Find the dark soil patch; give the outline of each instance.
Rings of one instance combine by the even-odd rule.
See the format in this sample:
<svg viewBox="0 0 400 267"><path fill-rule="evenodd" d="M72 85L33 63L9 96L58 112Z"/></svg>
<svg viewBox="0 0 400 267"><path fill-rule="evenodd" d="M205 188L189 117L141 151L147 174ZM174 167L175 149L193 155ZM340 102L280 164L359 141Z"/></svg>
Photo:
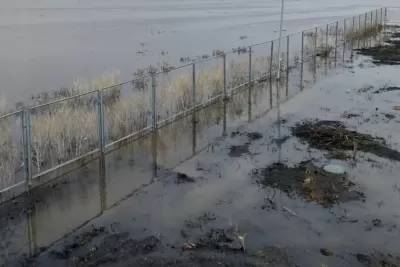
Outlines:
<svg viewBox="0 0 400 267"><path fill-rule="evenodd" d="M122 263L133 257L137 256L146 255L157 250L161 242L159 238L154 236L149 236L139 240L131 239L127 238L129 234L114 234L105 238L99 246L94 246L86 253L74 256L69 260L76 266L100 266L109 263Z"/></svg>
<svg viewBox="0 0 400 267"><path fill-rule="evenodd" d="M76 237L74 241L70 244L66 245L62 251L52 251L53 256L54 256L59 259L69 259L72 252L92 242L93 239L100 236L100 235L107 234L107 232L104 227L98 228L93 227L90 231L82 233L82 234Z"/></svg>
<svg viewBox="0 0 400 267"><path fill-rule="evenodd" d="M189 177L189 176L183 173L179 173L178 172L177 177L176 183L180 184L181 183L194 183L195 181L196 180L192 177Z"/></svg>
<svg viewBox="0 0 400 267"><path fill-rule="evenodd" d="M245 143L244 145L240 145L236 146L236 145L230 147L230 151L228 155L231 157L240 157L245 154L248 154L249 152L249 147L250 143Z"/></svg>
<svg viewBox="0 0 400 267"><path fill-rule="evenodd" d="M398 161L400 161L400 153L397 151L387 147L384 139L375 137L375 138L367 134L362 134L355 131L351 131L346 128L343 123L336 121L306 121L305 123L299 124L293 128L293 134L300 139L308 142L313 148L324 149L331 151L339 149L343 150L360 151L369 152L378 156Z"/></svg>
<svg viewBox="0 0 400 267"><path fill-rule="evenodd" d="M261 133L257 132L246 132L242 133L238 131L236 131L231 133L231 138L233 138L237 136L245 136L252 141L261 139L264 136Z"/></svg>
<svg viewBox="0 0 400 267"><path fill-rule="evenodd" d="M364 48L357 50L359 54L372 57L375 64L396 65L400 65L400 47L398 47L394 45L392 46L381 45L379 46L368 48Z"/></svg>
<svg viewBox="0 0 400 267"><path fill-rule="evenodd" d="M400 87L385 87L381 88L373 92L375 94L379 94L385 92L400 91Z"/></svg>
<svg viewBox="0 0 400 267"><path fill-rule="evenodd" d="M400 41L398 40L390 40L388 41L389 45L379 45L375 47L366 48L362 48L357 50L359 54L365 55L367 56L371 56L375 64L396 65L400 65ZM396 32L395 33L391 33L391 38L396 38L398 33Z"/></svg>
<svg viewBox="0 0 400 267"><path fill-rule="evenodd" d="M194 243L196 249L200 249L204 248L212 250L227 251L239 251L244 252L245 247L244 240L245 236L235 229L235 227L231 227L227 229L211 229L209 232L202 236L198 237Z"/></svg>
<svg viewBox="0 0 400 267"><path fill-rule="evenodd" d="M265 198L267 199L264 199L264 204L260 207L264 210L275 210L276 212L277 208L277 205L275 201L269 198Z"/></svg>
<svg viewBox="0 0 400 267"><path fill-rule="evenodd" d="M287 135L279 138L276 138L272 139L272 142L278 144L276 145L281 145L287 141L289 139L290 139L291 136Z"/></svg>
<svg viewBox="0 0 400 267"><path fill-rule="evenodd" d="M348 113L346 112L342 114L341 117L341 118L352 119L350 118L360 117L361 115L362 114L352 113Z"/></svg>
<svg viewBox="0 0 400 267"><path fill-rule="evenodd" d="M362 264L367 267L399 267L400 265L400 257L396 256L396 257L390 254L376 253L368 255L364 254L356 254L354 255L358 261Z"/></svg>
<svg viewBox="0 0 400 267"><path fill-rule="evenodd" d="M377 218L376 218L371 221L365 221L365 231L370 231L374 229L375 228L385 228L386 231L390 232L397 228L397 226L396 224L388 223L384 223L381 219Z"/></svg>
<svg viewBox="0 0 400 267"><path fill-rule="evenodd" d="M289 167L281 163L274 163L266 168L253 171L253 175L257 177L259 182L263 185L281 190L291 197L299 196L309 201L312 201L320 204L325 207L330 207L336 204L353 200L364 199L364 194L360 192L351 189L356 185L348 179L345 175L337 175L325 172L310 162L303 162L293 167Z"/></svg>
<svg viewBox="0 0 400 267"><path fill-rule="evenodd" d="M332 256L333 254L333 252L329 249L325 248L321 248L320 251L321 254L325 256Z"/></svg>
<svg viewBox="0 0 400 267"><path fill-rule="evenodd" d="M386 118L390 120L395 118L396 116L394 114L388 113L383 113L383 114Z"/></svg>
<svg viewBox="0 0 400 267"><path fill-rule="evenodd" d="M252 254L232 253L206 253L208 252L199 253L199 251L192 251L189 253L185 253L179 257L160 257L146 256L134 262L130 266L147 267L145 266L158 267L240 267L252 267L267 266L280 267L299 266L293 263L292 263L287 254L283 249L274 247L270 247Z"/></svg>

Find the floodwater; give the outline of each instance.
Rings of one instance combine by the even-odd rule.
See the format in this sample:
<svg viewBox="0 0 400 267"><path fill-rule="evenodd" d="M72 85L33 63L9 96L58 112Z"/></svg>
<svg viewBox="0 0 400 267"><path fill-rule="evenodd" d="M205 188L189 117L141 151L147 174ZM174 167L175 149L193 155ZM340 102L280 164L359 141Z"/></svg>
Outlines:
<svg viewBox="0 0 400 267"><path fill-rule="evenodd" d="M400 150L399 115L392 110L399 91L389 91L374 95L374 90L387 86L399 86L398 67L373 65L371 59L338 49L338 62L319 58L307 64L302 79L299 69L294 69L281 83L269 82L237 92L229 101L219 102L196 113L195 120L190 116L158 130L157 134L148 136L107 155L103 162L96 161L34 191L30 199L21 197L0 207L0 264L7 266L127 266L374 266L365 261L371 253L382 253L395 259L398 254L400 184L398 180L399 163L359 151L352 162L330 159L324 151L315 149L291 136L291 127L306 119L339 120L360 132L383 137L391 148ZM334 163L344 166L350 178L365 195L365 201L353 201L335 206L329 209L297 197L293 198L276 189L260 186L251 175L254 170L276 162L292 165L310 159L317 166ZM243 238L246 252L230 248L222 254L205 247L195 249L191 242L215 229L226 229L233 226ZM334 256L325 256L320 253L320 248L326 248ZM246 147L239 153L232 153L232 147ZM259 137L248 140L247 132ZM343 116L347 114L359 114L359 116ZM264 265L250 265L255 261ZM39 255L30 260L29 255Z"/></svg>
<svg viewBox="0 0 400 267"><path fill-rule="evenodd" d="M0 41L2 49L0 51L0 91L8 100L11 107L18 101L26 101L31 95L70 86L75 76L88 78L100 76L105 72L120 71L124 80L130 80L135 69L166 63L174 66L180 64L179 57L195 58L205 54L210 55L214 49L229 51L231 48L263 42L276 38L280 13L280 0L253 0L249 1L231 0L116 0L63 0L59 1L43 0L34 1L24 0L0 0ZM298 0L288 0L286 5L284 33L292 33L339 19L343 17L348 17L386 5L396 5L396 0L377 1L373 0L340 1Z"/></svg>

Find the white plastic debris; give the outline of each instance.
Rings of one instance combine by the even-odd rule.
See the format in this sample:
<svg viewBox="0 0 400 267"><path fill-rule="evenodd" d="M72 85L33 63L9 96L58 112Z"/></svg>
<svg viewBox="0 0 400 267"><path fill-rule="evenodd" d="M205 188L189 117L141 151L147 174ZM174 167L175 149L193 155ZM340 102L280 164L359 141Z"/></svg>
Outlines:
<svg viewBox="0 0 400 267"><path fill-rule="evenodd" d="M345 168L342 167L342 166L330 164L329 165L325 165L323 168L324 171L335 174L344 174L346 172Z"/></svg>

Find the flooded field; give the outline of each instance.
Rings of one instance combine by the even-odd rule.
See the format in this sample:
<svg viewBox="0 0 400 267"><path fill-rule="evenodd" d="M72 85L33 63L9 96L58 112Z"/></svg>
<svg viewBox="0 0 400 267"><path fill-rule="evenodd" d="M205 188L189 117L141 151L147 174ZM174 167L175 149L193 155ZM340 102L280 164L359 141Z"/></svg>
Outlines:
<svg viewBox="0 0 400 267"><path fill-rule="evenodd" d="M209 55L216 49L227 51L239 47L262 42L277 38L280 7L280 0L256 0L248 1L230 0L220 1L216 0L164 1L154 0L150 1L136 0L96 1L92 0L58 1L41 0L33 2L25 0L6 1L2 0L0 4L0 23L1 35L0 68L1 92L13 108L16 102L28 100L32 95L71 86L75 77L95 78L106 72L120 71L122 80L130 80L134 71L138 68L168 64L174 66L181 64L181 59L195 59L200 56ZM346 17L365 12L384 5L394 5L398 2L393 0L377 1L373 0L343 1L325 1L304 0L300 1L286 1L284 34L292 33Z"/></svg>
<svg viewBox="0 0 400 267"><path fill-rule="evenodd" d="M318 57L305 65L304 75L296 68L278 83L273 81L240 90L227 101L221 101L160 129L154 134L107 154L103 161L96 160L86 166L35 190L30 197L21 197L0 206L0 265L11 266L352 266L368 267L400 266L398 205L400 200L399 164L400 138L396 133L400 130L398 104L400 80L398 76L396 36L398 29L392 26L389 31L391 47L379 45L373 37L346 45L360 50L353 51L340 47L336 52L338 59ZM331 174L322 170L326 164L336 164L346 169L344 174ZM382 62L389 48L393 57L389 64Z"/></svg>

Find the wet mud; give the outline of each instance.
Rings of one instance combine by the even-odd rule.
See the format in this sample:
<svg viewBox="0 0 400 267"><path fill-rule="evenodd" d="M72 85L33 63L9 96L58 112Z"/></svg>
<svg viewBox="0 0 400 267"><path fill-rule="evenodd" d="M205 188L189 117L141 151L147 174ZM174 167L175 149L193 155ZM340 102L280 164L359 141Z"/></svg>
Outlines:
<svg viewBox="0 0 400 267"><path fill-rule="evenodd" d="M346 128L345 124L339 121L306 121L299 124L293 128L293 135L294 135L304 141L308 142L314 148L336 151L340 150L357 152L360 151L372 153L380 157L387 158L393 160L400 161L400 152L399 152L386 146L386 142L383 138L377 137L373 137L367 134L362 134Z"/></svg>
<svg viewBox="0 0 400 267"><path fill-rule="evenodd" d="M384 44L380 44L376 46L365 48L358 49L357 52L362 55L367 56L371 56L374 64L381 65L400 65L400 41L392 38L398 38L399 34L399 29L392 27L387 35L388 40Z"/></svg>
<svg viewBox="0 0 400 267"><path fill-rule="evenodd" d="M365 197L363 193L355 190L356 186L346 175L339 175L328 173L317 167L311 162L303 162L293 167L289 167L281 163L275 163L263 169L254 170L253 173L259 183L263 185L281 190L291 197L299 197L311 202L315 202L323 206L328 208L341 203L353 200L363 200ZM268 202L264 207L276 209L273 203Z"/></svg>
<svg viewBox="0 0 400 267"><path fill-rule="evenodd" d="M366 267L396 267L400 266L400 258L398 255L397 257L390 254L385 254L377 252L378 253L368 254L363 254L359 253L354 255L358 262L362 264Z"/></svg>

